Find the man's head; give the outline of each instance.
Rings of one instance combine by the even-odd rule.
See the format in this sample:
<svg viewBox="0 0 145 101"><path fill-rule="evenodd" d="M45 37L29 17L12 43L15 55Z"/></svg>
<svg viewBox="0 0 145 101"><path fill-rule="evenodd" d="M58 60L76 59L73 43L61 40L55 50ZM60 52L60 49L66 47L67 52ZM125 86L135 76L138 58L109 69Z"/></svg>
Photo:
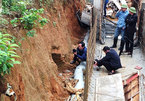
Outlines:
<svg viewBox="0 0 145 101"><path fill-rule="evenodd" d="M78 46L79 49L82 50L84 49L85 45L85 43L84 42L80 42Z"/></svg>
<svg viewBox="0 0 145 101"><path fill-rule="evenodd" d="M128 7L128 6L124 4L122 4L121 9L124 13L127 9Z"/></svg>
<svg viewBox="0 0 145 101"><path fill-rule="evenodd" d="M132 16L134 14L136 13L136 9L134 7L130 7L129 12Z"/></svg>
<svg viewBox="0 0 145 101"><path fill-rule="evenodd" d="M106 53L110 51L110 48L107 46L106 45L103 49L104 52Z"/></svg>

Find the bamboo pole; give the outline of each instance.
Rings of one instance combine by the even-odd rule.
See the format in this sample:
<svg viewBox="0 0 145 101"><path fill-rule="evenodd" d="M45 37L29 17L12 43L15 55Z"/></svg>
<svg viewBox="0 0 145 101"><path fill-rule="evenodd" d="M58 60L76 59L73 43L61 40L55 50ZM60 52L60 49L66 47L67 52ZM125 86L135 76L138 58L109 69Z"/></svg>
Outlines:
<svg viewBox="0 0 145 101"><path fill-rule="evenodd" d="M97 24L97 15L95 19L95 24L94 24L92 29L91 27L91 30L88 42L87 53L87 63L86 67L85 82L84 97L84 101L87 101L88 99L87 100L88 96L89 85L91 73L93 68L92 69L93 65L94 57L95 50L96 38Z"/></svg>
<svg viewBox="0 0 145 101"><path fill-rule="evenodd" d="M103 4L104 0L101 0L101 7L100 12L101 10L100 14L100 18L99 22L100 20L99 27L99 39L101 42L101 36L102 26L102 22L103 10Z"/></svg>

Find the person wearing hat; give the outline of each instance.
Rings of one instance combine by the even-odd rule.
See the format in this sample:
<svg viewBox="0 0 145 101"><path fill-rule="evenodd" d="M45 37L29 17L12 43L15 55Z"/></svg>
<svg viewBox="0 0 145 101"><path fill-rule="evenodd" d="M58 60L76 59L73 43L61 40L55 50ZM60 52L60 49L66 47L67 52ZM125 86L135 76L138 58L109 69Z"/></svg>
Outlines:
<svg viewBox="0 0 145 101"><path fill-rule="evenodd" d="M125 21L126 25L125 32L125 40L126 48L125 52L127 52L129 53L127 54L132 56L133 51L134 37L134 33L136 32L136 28L137 18L136 9L134 7L130 7L128 16L126 17ZM119 54L120 56L123 50L124 45L123 46L122 44L121 49Z"/></svg>
<svg viewBox="0 0 145 101"><path fill-rule="evenodd" d="M107 46L106 45L103 49L103 50L106 55L105 57L104 57L100 60L95 59L94 65L96 66L100 66L104 65L105 67L109 72L108 74L110 75L115 73L115 69L116 70L122 67L119 55L117 53L114 49L111 49Z"/></svg>
<svg viewBox="0 0 145 101"><path fill-rule="evenodd" d="M118 37L121 33L122 38L121 39L122 44L124 41L124 33L126 25L125 24L125 19L129 13L128 9L127 11L128 6L124 4L120 7L122 8L117 12L116 16L118 19L117 26L115 30L114 36L114 40L113 45L109 48L116 48L117 46ZM120 45L121 47L121 44Z"/></svg>

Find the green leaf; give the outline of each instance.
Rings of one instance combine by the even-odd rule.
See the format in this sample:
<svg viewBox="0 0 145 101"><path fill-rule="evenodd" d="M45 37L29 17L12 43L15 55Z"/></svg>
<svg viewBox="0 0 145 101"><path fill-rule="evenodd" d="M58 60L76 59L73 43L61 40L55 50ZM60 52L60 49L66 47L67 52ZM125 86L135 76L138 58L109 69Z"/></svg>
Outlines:
<svg viewBox="0 0 145 101"><path fill-rule="evenodd" d="M2 34L3 37L12 37L12 35L8 34Z"/></svg>
<svg viewBox="0 0 145 101"><path fill-rule="evenodd" d="M21 42L18 42L18 45L21 46L22 45Z"/></svg>
<svg viewBox="0 0 145 101"><path fill-rule="evenodd" d="M9 38L3 38L4 41L8 41L12 39Z"/></svg>
<svg viewBox="0 0 145 101"><path fill-rule="evenodd" d="M16 48L12 47L10 47L9 50L18 50Z"/></svg>
<svg viewBox="0 0 145 101"><path fill-rule="evenodd" d="M6 45L6 42L5 42L1 40L0 39L0 44Z"/></svg>
<svg viewBox="0 0 145 101"><path fill-rule="evenodd" d="M0 67L1 65L0 70L0 76L4 76L4 75L9 73L11 69L12 66L13 68L14 64L20 64L20 63L19 61L15 61L15 57L16 58L21 56L18 56L16 52L13 50L16 50L16 47L20 47L16 44L12 44L15 42L11 40L14 40L14 37L10 35L8 34L2 34L0 31ZM9 38L9 36L13 37L11 38Z"/></svg>
<svg viewBox="0 0 145 101"><path fill-rule="evenodd" d="M14 57L15 57L19 58L20 56L12 54L9 56Z"/></svg>
<svg viewBox="0 0 145 101"><path fill-rule="evenodd" d="M32 37L34 37L34 34L37 32L33 30L27 32L27 36Z"/></svg>
<svg viewBox="0 0 145 101"><path fill-rule="evenodd" d="M16 52L12 51L8 51L9 54L16 54Z"/></svg>
<svg viewBox="0 0 145 101"><path fill-rule="evenodd" d="M43 13L44 11L44 9L42 8L40 9L38 9L38 13Z"/></svg>
<svg viewBox="0 0 145 101"><path fill-rule="evenodd" d="M4 73L5 72L7 71L7 67L5 63L2 68Z"/></svg>
<svg viewBox="0 0 145 101"><path fill-rule="evenodd" d="M21 62L19 61L16 61L12 63L16 64L21 64Z"/></svg>
<svg viewBox="0 0 145 101"><path fill-rule="evenodd" d="M3 51L0 51L0 55L5 56L7 56L7 53Z"/></svg>
<svg viewBox="0 0 145 101"><path fill-rule="evenodd" d="M47 22L48 24L48 20L45 18L41 19L43 20L39 20L39 23L42 25L40 26L44 26Z"/></svg>
<svg viewBox="0 0 145 101"><path fill-rule="evenodd" d="M7 48L8 47L4 44L1 44L0 47L0 49L4 49L3 50Z"/></svg>
<svg viewBox="0 0 145 101"><path fill-rule="evenodd" d="M16 24L18 21L18 19L16 18L10 21L14 28L15 27L18 25Z"/></svg>
<svg viewBox="0 0 145 101"><path fill-rule="evenodd" d="M11 44L10 47L20 47L16 44Z"/></svg>
<svg viewBox="0 0 145 101"><path fill-rule="evenodd" d="M9 48L9 50L18 50L16 48L12 47L13 48Z"/></svg>
<svg viewBox="0 0 145 101"><path fill-rule="evenodd" d="M7 63L8 68L14 67L13 63Z"/></svg>
<svg viewBox="0 0 145 101"><path fill-rule="evenodd" d="M11 60L13 63L15 60L15 58L11 58L8 60Z"/></svg>

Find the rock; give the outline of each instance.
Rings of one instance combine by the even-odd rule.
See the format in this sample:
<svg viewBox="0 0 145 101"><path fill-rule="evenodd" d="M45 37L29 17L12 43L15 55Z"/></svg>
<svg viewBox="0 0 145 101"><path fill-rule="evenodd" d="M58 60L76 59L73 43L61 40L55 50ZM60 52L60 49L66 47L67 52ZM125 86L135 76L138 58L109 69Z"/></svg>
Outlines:
<svg viewBox="0 0 145 101"><path fill-rule="evenodd" d="M64 70L64 73L68 73L72 71L69 70Z"/></svg>
<svg viewBox="0 0 145 101"><path fill-rule="evenodd" d="M59 73L59 76L62 76L62 73Z"/></svg>

